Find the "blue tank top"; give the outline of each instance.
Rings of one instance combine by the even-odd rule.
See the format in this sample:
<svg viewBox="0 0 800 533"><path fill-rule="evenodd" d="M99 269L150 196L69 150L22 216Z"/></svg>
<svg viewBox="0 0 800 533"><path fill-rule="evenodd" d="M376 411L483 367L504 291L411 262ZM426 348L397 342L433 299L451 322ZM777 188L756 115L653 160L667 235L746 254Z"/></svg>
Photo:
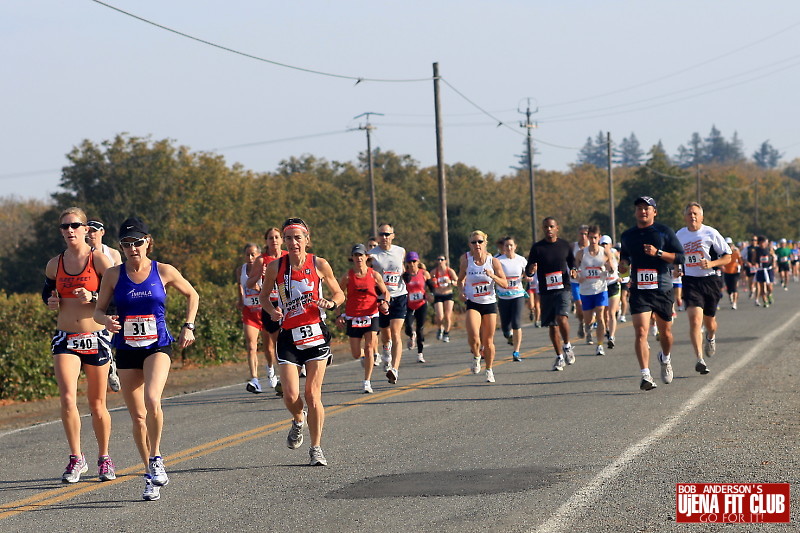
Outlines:
<svg viewBox="0 0 800 533"><path fill-rule="evenodd" d="M113 345L117 348L129 349L134 348L160 347L170 345L174 340L167 328L165 316L166 290L158 272L158 265L157 261L152 261L150 275L141 283L137 284L131 281L127 274L125 266L121 266L119 279L114 290L114 300L118 309L119 320L122 330L113 336Z"/></svg>

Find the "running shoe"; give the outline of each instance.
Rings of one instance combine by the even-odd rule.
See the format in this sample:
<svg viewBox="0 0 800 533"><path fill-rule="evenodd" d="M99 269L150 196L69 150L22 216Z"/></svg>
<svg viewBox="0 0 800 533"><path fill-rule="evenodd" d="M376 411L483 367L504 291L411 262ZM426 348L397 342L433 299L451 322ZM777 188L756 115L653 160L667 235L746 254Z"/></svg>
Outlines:
<svg viewBox="0 0 800 533"><path fill-rule="evenodd" d="M274 388L276 395L276 396L281 397L283 396L283 392L282 385L280 381L278 381Z"/></svg>
<svg viewBox="0 0 800 533"><path fill-rule="evenodd" d="M272 376L268 376L268 382L269 388L274 389L277 387L279 380L277 375L273 373L273 375Z"/></svg>
<svg viewBox="0 0 800 533"><path fill-rule="evenodd" d="M158 486L165 486L169 483L169 479L165 469L163 460L161 456L157 456L149 458L149 473L154 484Z"/></svg>
<svg viewBox="0 0 800 533"><path fill-rule="evenodd" d="M437 340L441 340L443 335L443 331L442 329L438 329L436 334L436 338Z"/></svg>
<svg viewBox="0 0 800 533"><path fill-rule="evenodd" d="M673 380L673 370L671 365L671 361L664 363L663 360L663 352L659 352L658 357L661 367L661 378L664 384L670 384Z"/></svg>
<svg viewBox="0 0 800 533"><path fill-rule="evenodd" d="M258 378L252 378L246 385L246 391L256 394L262 393L262 391Z"/></svg>
<svg viewBox="0 0 800 533"><path fill-rule="evenodd" d="M442 339L443 342L448 343L450 342L450 337L448 333L444 333Z"/></svg>
<svg viewBox="0 0 800 533"><path fill-rule="evenodd" d="M62 483L75 483L79 481L81 474L88 472L88 465L83 454L81 456L71 455L69 457L69 462L67 467L62 476Z"/></svg>
<svg viewBox="0 0 800 533"><path fill-rule="evenodd" d="M306 376L306 370L305 365L302 365L300 369L299 376L301 378L307 377Z"/></svg>
<svg viewBox="0 0 800 533"><path fill-rule="evenodd" d="M657 386L651 376L643 377L640 383L640 390L645 391L649 391L655 389Z"/></svg>
<svg viewBox="0 0 800 533"><path fill-rule="evenodd" d="M627 319L625 315L620 315L619 320L619 322L624 323L628 320Z"/></svg>
<svg viewBox="0 0 800 533"><path fill-rule="evenodd" d="M584 324L581 322L579 325L578 333L578 337L580 338L584 338L585 336L585 331Z"/></svg>
<svg viewBox="0 0 800 533"><path fill-rule="evenodd" d="M378 366L380 365L381 361L381 356L377 353L376 352L373 356L374 360L373 366L377 367Z"/></svg>
<svg viewBox="0 0 800 533"><path fill-rule="evenodd" d="M369 380L365 380L364 382L363 380L363 393L366 394L372 394L373 392L370 381Z"/></svg>
<svg viewBox="0 0 800 533"><path fill-rule="evenodd" d="M615 345L615 338L609 335L607 343L609 349L614 349Z"/></svg>
<svg viewBox="0 0 800 533"><path fill-rule="evenodd" d="M517 362L521 361L521 357L519 352L513 352L512 355L512 360L515 362Z"/></svg>
<svg viewBox="0 0 800 533"><path fill-rule="evenodd" d="M560 356L556 356L555 361L552 368L553 371L563 371L566 365L564 358Z"/></svg>
<svg viewBox="0 0 800 533"><path fill-rule="evenodd" d="M494 383L495 379L494 374L492 369L486 369L485 376L486 374L486 382L490 383Z"/></svg>
<svg viewBox="0 0 800 533"><path fill-rule="evenodd" d="M292 419L292 424L287 437L287 447L291 449L297 449L302 445L303 441L303 430L305 423L305 412L303 412L303 421L298 423Z"/></svg>
<svg viewBox="0 0 800 533"><path fill-rule="evenodd" d="M770 293L767 298L767 301L769 305L772 305L774 302L774 298L772 293Z"/></svg>
<svg viewBox="0 0 800 533"><path fill-rule="evenodd" d="M534 312L532 311L530 311L529 316L529 321L533 322L534 320Z"/></svg>
<svg viewBox="0 0 800 533"><path fill-rule="evenodd" d="M391 350L392 346L392 342L390 340L389 343L383 346L381 355L381 359L383 363L384 367L384 371L388 370L391 364L392 358L392 354Z"/></svg>
<svg viewBox="0 0 800 533"><path fill-rule="evenodd" d="M534 327L537 328L542 328L541 321L535 321L534 323Z"/></svg>
<svg viewBox="0 0 800 533"><path fill-rule="evenodd" d="M411 336L409 337L408 344L408 350L413 350L416 344L416 332L412 332Z"/></svg>
<svg viewBox="0 0 800 533"><path fill-rule="evenodd" d="M310 462L309 463L310 466L327 466L327 461L323 454L322 450L320 446L311 446L309 449Z"/></svg>
<svg viewBox="0 0 800 533"><path fill-rule="evenodd" d="M591 328L592 330L596 330L598 327L598 325L596 321L591 324Z"/></svg>
<svg viewBox="0 0 800 533"><path fill-rule="evenodd" d="M657 340L659 333L657 327L655 324L653 324L650 329L650 335L654 336Z"/></svg>
<svg viewBox="0 0 800 533"><path fill-rule="evenodd" d="M106 455L99 458L97 463L98 469L98 476L100 481L108 481L116 479L115 466L110 457Z"/></svg>
<svg viewBox="0 0 800 533"><path fill-rule="evenodd" d="M732 303L731 305L731 309L733 310L737 310L737 303Z"/></svg>
<svg viewBox="0 0 800 533"><path fill-rule="evenodd" d="M757 300L759 299L756 299L755 304L756 307L760 307L761 305L759 301Z"/></svg>
<svg viewBox="0 0 800 533"><path fill-rule="evenodd" d="M480 361L481 361L480 357L473 357L473 361L471 366L471 370L473 374L478 374L480 373L481 365Z"/></svg>
<svg viewBox="0 0 800 533"><path fill-rule="evenodd" d="M575 363L576 359L573 345L564 346L564 353L567 365L572 365Z"/></svg>
<svg viewBox="0 0 800 533"><path fill-rule="evenodd" d="M708 374L710 371L707 366L704 360L700 359L701 360L698 360L695 366L695 370L701 374L704 375Z"/></svg>
<svg viewBox="0 0 800 533"><path fill-rule="evenodd" d="M386 373L386 375L387 379L390 384L396 384L398 378L398 374L397 370L393 368L389 368Z"/></svg>
<svg viewBox="0 0 800 533"><path fill-rule="evenodd" d="M418 363L425 363L426 361L424 357L423 353L418 353L417 360Z"/></svg>
<svg viewBox="0 0 800 533"><path fill-rule="evenodd" d="M596 351L596 355L600 356L604 356L605 354L605 352L602 345L598 345Z"/></svg>
<svg viewBox="0 0 800 533"><path fill-rule="evenodd" d="M116 362L113 356L110 362L109 368L108 383L109 388L114 392L118 392L121 386L117 370Z"/></svg>
<svg viewBox="0 0 800 533"><path fill-rule="evenodd" d="M510 334L506 336L507 341L508 345L513 345L513 334Z"/></svg>
<svg viewBox="0 0 800 533"><path fill-rule="evenodd" d="M145 480L145 487L144 491L142 495L143 500L150 501L154 501L160 499L160 487L154 484L149 473L144 476Z"/></svg>
<svg viewBox="0 0 800 533"><path fill-rule="evenodd" d="M585 341L587 345L591 345L594 344L591 328L588 332L587 330L585 337L586 341Z"/></svg>
<svg viewBox="0 0 800 533"><path fill-rule="evenodd" d="M705 337L704 340L703 349L704 353L704 357L711 357L715 356L716 352L716 342L715 338L711 338Z"/></svg>

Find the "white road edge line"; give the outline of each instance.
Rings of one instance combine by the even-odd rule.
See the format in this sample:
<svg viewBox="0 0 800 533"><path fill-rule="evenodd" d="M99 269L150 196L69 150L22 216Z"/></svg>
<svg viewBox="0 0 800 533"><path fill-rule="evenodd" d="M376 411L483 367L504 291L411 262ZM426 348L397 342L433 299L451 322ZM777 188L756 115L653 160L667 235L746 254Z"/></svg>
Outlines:
<svg viewBox="0 0 800 533"><path fill-rule="evenodd" d="M693 410L698 407L726 381L759 354L763 352L762 345L779 337L800 317L799 311L793 317L767 336L763 341L756 344L744 355L721 372L709 383L690 398L679 412L670 417L666 421L647 436L627 449L613 462L601 470L591 481L576 492L549 517L547 521L534 530L537 533L556 533L564 531L573 531L571 524L585 509L597 501L602 495L604 485L620 475L626 467L655 444L679 423Z"/></svg>

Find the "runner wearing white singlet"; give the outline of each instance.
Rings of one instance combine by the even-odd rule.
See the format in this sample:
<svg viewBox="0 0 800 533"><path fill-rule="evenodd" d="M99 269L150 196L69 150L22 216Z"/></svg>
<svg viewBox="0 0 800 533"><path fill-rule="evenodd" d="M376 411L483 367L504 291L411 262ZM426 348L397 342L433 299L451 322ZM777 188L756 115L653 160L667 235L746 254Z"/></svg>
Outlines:
<svg viewBox="0 0 800 533"><path fill-rule="evenodd" d="M607 345L609 349L615 348L615 337L617 325L616 316L620 306L620 297L621 293L619 271L619 256L617 250L611 246L612 241L609 235L603 235L600 239L599 243L605 252L609 257L613 257L613 270L606 273L606 277L608 296L608 305L605 313L606 333Z"/></svg>
<svg viewBox="0 0 800 533"><path fill-rule="evenodd" d="M605 249L599 246L600 232L598 225L591 225L588 230L589 245L583 249L579 251L575 259L579 274L580 293L582 302L587 344L592 344L592 322L596 319L598 326L596 355L605 355L603 344L606 329L605 318L605 310L608 305L607 274L615 270L614 257L606 254Z"/></svg>
<svg viewBox="0 0 800 533"><path fill-rule="evenodd" d="M508 282L508 288L498 288L497 293L502 333L513 347L512 356L513 361L521 361L520 350L522 339L521 321L522 311L525 304L525 290L522 286L527 260L523 257L516 254L517 243L513 237L508 236L503 239L502 248L504 253L497 258L501 265Z"/></svg>

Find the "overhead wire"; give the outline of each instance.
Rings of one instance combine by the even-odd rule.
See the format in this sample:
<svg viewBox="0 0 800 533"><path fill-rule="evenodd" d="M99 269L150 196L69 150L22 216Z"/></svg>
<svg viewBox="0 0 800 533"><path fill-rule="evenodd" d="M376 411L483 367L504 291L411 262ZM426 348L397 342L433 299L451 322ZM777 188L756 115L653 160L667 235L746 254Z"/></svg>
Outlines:
<svg viewBox="0 0 800 533"><path fill-rule="evenodd" d="M180 31L155 22L119 8L99 0L89 0L95 3L150 25L174 34L215 48L251 59L281 67L318 75L342 79L355 80L357 84L361 82L392 82L397 83L431 81L433 77L401 79L379 78L370 78L359 76L352 76L326 72L292 65L265 58L241 51L203 39Z"/></svg>

